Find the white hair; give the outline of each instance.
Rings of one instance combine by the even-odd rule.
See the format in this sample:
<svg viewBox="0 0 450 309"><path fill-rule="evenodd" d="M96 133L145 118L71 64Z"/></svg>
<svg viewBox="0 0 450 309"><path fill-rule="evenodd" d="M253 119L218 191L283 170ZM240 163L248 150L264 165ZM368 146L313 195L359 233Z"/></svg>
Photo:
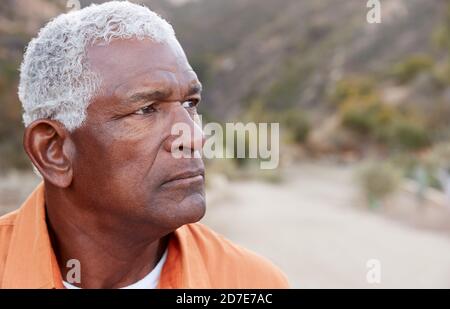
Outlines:
<svg viewBox="0 0 450 309"><path fill-rule="evenodd" d="M25 126L38 119L50 119L59 120L70 132L81 126L86 117L86 110L90 101L98 90L101 82L100 77L88 68L86 52L88 46L96 44L108 44L112 39L149 38L158 42L166 41L175 37L172 26L166 21L148 8L125 1L113 1L97 5L93 4L80 10L60 15L43 27L36 38L32 40L27 47L21 67L19 89L18 94L24 110L23 119Z"/></svg>

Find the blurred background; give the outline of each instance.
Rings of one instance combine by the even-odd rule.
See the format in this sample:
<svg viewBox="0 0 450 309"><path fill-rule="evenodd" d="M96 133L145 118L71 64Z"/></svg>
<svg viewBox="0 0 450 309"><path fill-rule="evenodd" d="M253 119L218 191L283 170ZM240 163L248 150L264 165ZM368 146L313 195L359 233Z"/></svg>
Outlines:
<svg viewBox="0 0 450 309"><path fill-rule="evenodd" d="M211 160L207 162L207 192L208 212L203 222L237 243L249 248L270 259L287 274L293 287L306 288L450 288L450 0L381 0L381 24L369 24L366 19L369 9L364 0L149 0L133 2L146 4L172 23L191 63L205 87L201 111L203 121L230 122L279 122L281 127L280 168L273 170L260 170L256 159ZM18 208L40 179L32 173L30 164L21 146L23 130L20 103L17 96L18 70L25 45L49 19L68 10L65 0L1 0L0 6L0 215ZM381 282L373 284L366 279L371 268L366 264L371 258L380 261ZM79 1L82 7L105 1Z"/></svg>

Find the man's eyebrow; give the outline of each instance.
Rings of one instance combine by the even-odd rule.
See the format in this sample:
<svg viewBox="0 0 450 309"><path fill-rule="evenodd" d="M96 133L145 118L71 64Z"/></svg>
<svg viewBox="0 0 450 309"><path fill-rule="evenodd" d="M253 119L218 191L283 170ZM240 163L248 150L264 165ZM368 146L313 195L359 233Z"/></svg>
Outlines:
<svg viewBox="0 0 450 309"><path fill-rule="evenodd" d="M123 101L126 104L131 104L143 101L148 101L161 100L165 99L171 95L172 91L168 89L152 89L154 90L142 91L134 93Z"/></svg>

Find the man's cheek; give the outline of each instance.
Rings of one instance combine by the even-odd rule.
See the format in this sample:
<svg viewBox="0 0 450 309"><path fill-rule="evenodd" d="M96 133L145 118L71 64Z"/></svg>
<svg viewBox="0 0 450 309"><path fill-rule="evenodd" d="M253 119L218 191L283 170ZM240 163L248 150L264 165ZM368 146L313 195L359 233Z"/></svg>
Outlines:
<svg viewBox="0 0 450 309"><path fill-rule="evenodd" d="M155 160L157 153L157 148L142 141L128 140L125 141L121 140L122 141L117 141L111 145L109 149L105 150L104 157L110 157L114 162L118 166L122 168L134 167L136 166L142 169L146 169Z"/></svg>

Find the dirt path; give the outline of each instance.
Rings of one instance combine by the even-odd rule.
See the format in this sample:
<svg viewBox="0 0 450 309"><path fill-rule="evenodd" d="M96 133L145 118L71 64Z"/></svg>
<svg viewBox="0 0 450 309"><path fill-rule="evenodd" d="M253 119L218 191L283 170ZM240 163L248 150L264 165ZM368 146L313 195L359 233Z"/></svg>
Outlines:
<svg viewBox="0 0 450 309"><path fill-rule="evenodd" d="M289 170L287 182L281 185L251 182L226 183L222 181L216 181L219 188L209 190L208 195L209 210L203 222L234 241L247 247L267 257L283 269L290 279L292 287L315 288L372 288L381 287L430 288L435 287L450 288L450 235L446 232L438 232L427 229L419 229L407 224L365 210L358 200L351 168L319 165L304 164ZM381 284L368 284L366 278L367 271L366 262L375 258L381 262Z"/></svg>

